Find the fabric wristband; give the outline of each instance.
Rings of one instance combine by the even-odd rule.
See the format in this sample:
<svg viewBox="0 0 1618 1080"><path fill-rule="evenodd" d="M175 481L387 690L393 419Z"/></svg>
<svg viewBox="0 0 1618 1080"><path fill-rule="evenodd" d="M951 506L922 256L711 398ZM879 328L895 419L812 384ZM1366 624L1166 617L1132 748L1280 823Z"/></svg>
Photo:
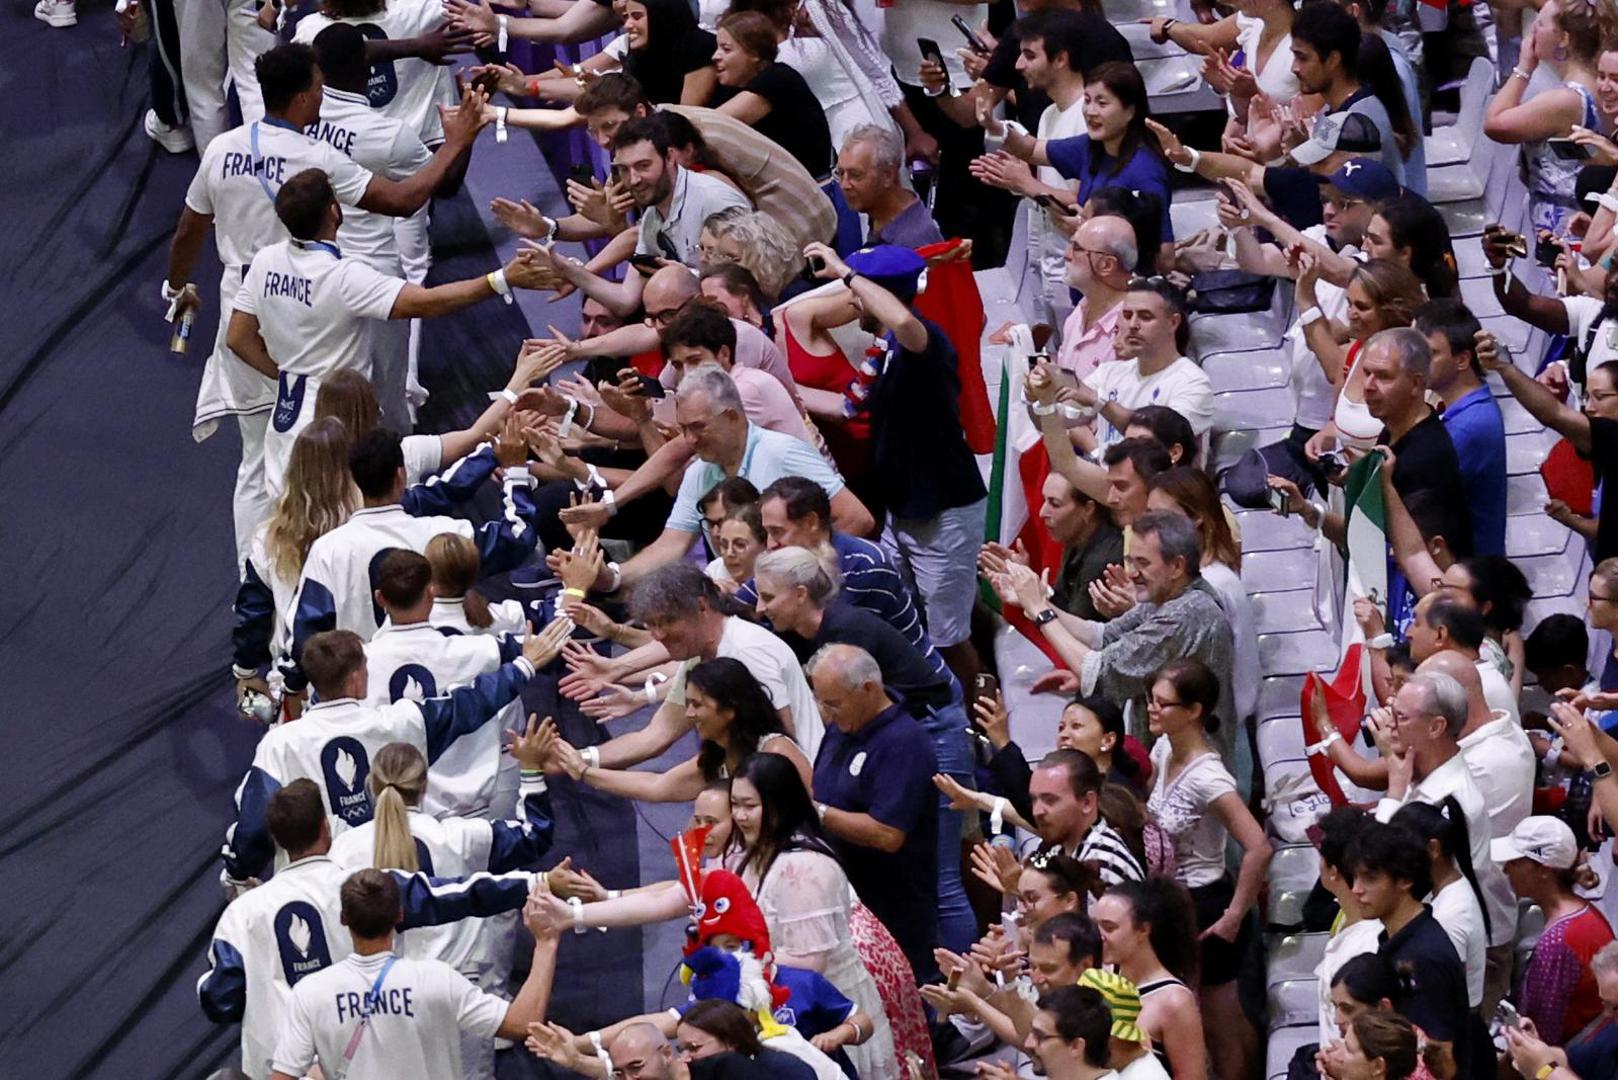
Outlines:
<svg viewBox="0 0 1618 1080"><path fill-rule="evenodd" d="M595 746L589 746L580 751L581 756L590 767L601 769L599 747Z"/></svg>
<svg viewBox="0 0 1618 1080"><path fill-rule="evenodd" d="M1342 740L1341 734L1334 729L1324 738L1316 743L1306 747L1306 756L1314 757L1324 754L1332 744Z"/></svg>
<svg viewBox="0 0 1618 1080"><path fill-rule="evenodd" d="M1194 173L1200 164L1201 156L1200 151L1194 148L1187 147L1185 148L1190 156L1190 160L1184 164L1175 162L1171 163L1176 170L1187 174Z"/></svg>
<svg viewBox="0 0 1618 1080"><path fill-rule="evenodd" d="M519 400L519 395L514 391L509 388L506 388L501 391L501 396L506 400L508 404L515 406Z"/></svg>
<svg viewBox="0 0 1618 1080"><path fill-rule="evenodd" d="M503 14L497 16L497 50L502 53L508 51L509 23L509 17Z"/></svg>
<svg viewBox="0 0 1618 1080"><path fill-rule="evenodd" d="M1321 309L1317 306L1312 306L1299 315L1299 326L1306 327L1317 321L1323 320L1325 316Z"/></svg>
<svg viewBox="0 0 1618 1080"><path fill-rule="evenodd" d="M503 267L486 275L486 281L494 292L502 298L505 303L509 305L515 301Z"/></svg>
<svg viewBox="0 0 1618 1080"><path fill-rule="evenodd" d="M508 141L507 116L510 107L500 106L495 111L496 126L495 140L499 145Z"/></svg>

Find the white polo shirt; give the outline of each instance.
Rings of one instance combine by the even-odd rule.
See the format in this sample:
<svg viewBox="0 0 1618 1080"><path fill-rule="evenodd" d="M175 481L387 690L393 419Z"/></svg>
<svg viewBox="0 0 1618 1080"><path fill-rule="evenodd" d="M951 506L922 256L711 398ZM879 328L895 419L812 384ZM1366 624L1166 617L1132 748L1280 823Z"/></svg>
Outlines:
<svg viewBox="0 0 1618 1080"><path fill-rule="evenodd" d="M1469 1006L1476 1009L1482 1001L1487 943L1482 908L1470 884L1463 876L1456 879L1432 896L1430 903L1433 915L1449 936L1466 968Z"/></svg>
<svg viewBox="0 0 1618 1080"><path fill-rule="evenodd" d="M279 495L295 438L314 417L315 396L324 377L347 368L369 376L372 365L371 319L386 319L406 281L382 274L360 259L344 258L334 243L291 239L265 247L254 258L233 304L236 309L257 317L262 338L280 373L276 403L265 439L265 479L271 498Z"/></svg>
<svg viewBox="0 0 1618 1080"><path fill-rule="evenodd" d="M318 1059L325 1075L350 1080L441 1080L462 1075L460 1032L492 1039L504 1019L510 1003L480 990L450 966L439 961L396 958L392 952L361 956L355 954L297 983L272 1057L276 1071L301 1078ZM367 1012L367 1022L344 1072L345 1052ZM385 978L377 982L391 959Z"/></svg>
<svg viewBox="0 0 1618 1080"><path fill-rule="evenodd" d="M308 134L326 143L365 168L393 180L403 180L424 168L433 158L415 127L372 108L366 96L326 87L324 91L319 122L307 129ZM394 217L353 208L345 210L337 241L346 256L361 259L382 272L403 276L394 228Z"/></svg>
<svg viewBox="0 0 1618 1080"><path fill-rule="evenodd" d="M797 743L811 763L815 760L824 732L824 725L810 686L796 657L785 643L773 633L739 616L725 618L716 656L740 660L765 690L776 709L790 708ZM685 699L685 676L699 660L689 660L681 667L670 686L667 702L683 706Z"/></svg>
<svg viewBox="0 0 1618 1080"><path fill-rule="evenodd" d="M1458 740L1469 771L1486 804L1491 838L1504 838L1530 813L1536 773L1536 756L1526 734L1518 724L1501 710L1495 710L1491 720Z"/></svg>
<svg viewBox="0 0 1618 1080"><path fill-rule="evenodd" d="M371 68L367 97L372 108L413 128L424 143L435 144L443 141L443 126L437 105L454 101L453 85L448 68L414 57L375 63ZM338 20L362 28L369 39L398 40L420 36L445 21L441 0L386 0L383 10L369 15L335 20L316 11L299 20L293 35L294 42L311 44L319 32Z"/></svg>
<svg viewBox="0 0 1618 1080"><path fill-rule="evenodd" d="M270 117L221 133L207 147L185 197L188 209L213 217L216 248L223 265L220 320L215 346L206 363L192 424L199 439L211 434L214 422L223 416L255 413L274 405L276 384L232 355L224 342L234 299L246 267L262 248L289 238L274 209L275 194L287 179L309 168L325 170L339 203L355 207L371 182L372 174L325 143L316 141L285 122Z"/></svg>
<svg viewBox="0 0 1618 1080"><path fill-rule="evenodd" d="M1173 409L1187 420L1198 438L1205 436L1211 426L1214 415L1214 400L1210 379L1194 361L1181 356L1160 371L1146 376L1142 376L1138 360L1123 360L1099 366L1086 380L1098 395L1098 409L1110 401L1132 411L1147 405L1158 405ZM1124 434L1101 415L1097 415L1096 426L1099 448L1103 449L1121 440Z"/></svg>
<svg viewBox="0 0 1618 1080"><path fill-rule="evenodd" d="M1473 867L1483 892L1492 928L1490 945L1498 945L1514 940L1517 910L1516 896L1499 865L1494 862L1490 854L1491 824L1485 798L1474 779L1464 752L1458 753L1426 776L1411 785L1402 801L1386 797L1378 801L1375 818L1386 823L1404 803L1421 802L1436 806L1441 805L1446 797L1454 794L1467 821Z"/></svg>

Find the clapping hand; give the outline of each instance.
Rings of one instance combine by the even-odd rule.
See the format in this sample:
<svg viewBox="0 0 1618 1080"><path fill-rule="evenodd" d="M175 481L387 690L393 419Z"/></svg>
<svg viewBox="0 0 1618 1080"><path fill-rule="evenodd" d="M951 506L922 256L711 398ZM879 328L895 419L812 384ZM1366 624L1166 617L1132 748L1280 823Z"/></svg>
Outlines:
<svg viewBox="0 0 1618 1080"><path fill-rule="evenodd" d="M540 771L545 768L560 738L553 719L548 717L542 723L536 714L530 714L525 730L521 732L508 732L511 738L507 746L508 751L526 770Z"/></svg>
<svg viewBox="0 0 1618 1080"><path fill-rule="evenodd" d="M1088 590L1093 605L1098 613L1109 619L1118 617L1133 608L1136 602L1135 590L1122 564L1108 564L1103 570L1102 575L1089 583Z"/></svg>
<svg viewBox="0 0 1618 1080"><path fill-rule="evenodd" d="M973 847L971 857L973 875L995 890L1006 895L1014 895L1021 876L1022 867L1014 851L1007 847L980 842Z"/></svg>

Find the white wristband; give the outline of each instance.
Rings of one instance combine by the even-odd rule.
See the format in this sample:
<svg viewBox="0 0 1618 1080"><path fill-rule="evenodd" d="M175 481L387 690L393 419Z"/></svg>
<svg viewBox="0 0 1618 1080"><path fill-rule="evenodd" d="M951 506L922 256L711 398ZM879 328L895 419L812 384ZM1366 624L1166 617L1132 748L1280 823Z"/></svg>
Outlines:
<svg viewBox="0 0 1618 1080"><path fill-rule="evenodd" d="M503 267L488 274L486 278L492 290L501 297L504 302L508 304L512 303L514 299L511 287L508 282Z"/></svg>
<svg viewBox="0 0 1618 1080"><path fill-rule="evenodd" d="M658 700L656 691L658 686L666 677L656 671L648 675L643 686L643 694L648 704L656 704Z"/></svg>
<svg viewBox="0 0 1618 1080"><path fill-rule="evenodd" d="M502 144L508 141L507 116L510 107L500 106L495 109L496 126L495 137L496 142Z"/></svg>
<svg viewBox="0 0 1618 1080"><path fill-rule="evenodd" d="M1185 173L1194 173L1200 163L1201 155L1199 151L1194 148L1186 147L1187 152L1190 156L1190 161L1184 164L1176 163L1172 163L1174 168L1178 171Z"/></svg>
<svg viewBox="0 0 1618 1080"><path fill-rule="evenodd" d="M584 920L583 903L579 897L569 897L567 903L572 912L573 929L575 934L584 934L589 929Z"/></svg>
<svg viewBox="0 0 1618 1080"><path fill-rule="evenodd" d="M1325 318L1324 314L1318 306L1312 306L1300 314L1299 319L1299 325L1302 327L1307 327L1313 323L1321 320Z"/></svg>
<svg viewBox="0 0 1618 1080"><path fill-rule="evenodd" d="M1332 744L1343 739L1339 731L1334 730L1320 741L1305 748L1307 756L1317 756L1325 753Z"/></svg>
<svg viewBox="0 0 1618 1080"><path fill-rule="evenodd" d="M601 768L600 760L601 760L600 750L598 746L589 746L580 751L582 757L591 768Z"/></svg>
<svg viewBox="0 0 1618 1080"><path fill-rule="evenodd" d="M609 516L615 515L617 509L615 492L610 488L605 488L602 494L600 501L601 505L606 508Z"/></svg>
<svg viewBox="0 0 1618 1080"><path fill-rule="evenodd" d="M509 404L515 406L519 400L519 395L514 391L509 388L502 389L501 395Z"/></svg>
<svg viewBox="0 0 1618 1080"><path fill-rule="evenodd" d="M1007 806L1007 800L1003 797L995 797L990 812L990 826L993 833L998 834L1004 832L1004 813Z"/></svg>
<svg viewBox="0 0 1618 1080"><path fill-rule="evenodd" d="M568 406L558 429L558 435L562 438L567 438L571 435L573 420L579 405L578 399L571 397L567 397Z"/></svg>
<svg viewBox="0 0 1618 1080"><path fill-rule="evenodd" d="M610 587L605 591L610 592L616 592L622 587L622 569L619 563L610 561L607 564L607 568L611 576L611 582ZM613 494L608 491L608 495ZM606 502L605 497L602 501Z"/></svg>
<svg viewBox="0 0 1618 1080"><path fill-rule="evenodd" d="M829 808L825 803L819 802L813 804L818 818L823 822Z"/></svg>
<svg viewBox="0 0 1618 1080"><path fill-rule="evenodd" d="M606 895L608 900L613 900L617 899L622 895L622 891L618 889L608 889Z"/></svg>
<svg viewBox="0 0 1618 1080"><path fill-rule="evenodd" d="M1054 415L1057 410L1057 406L1055 402L1041 405L1037 403L1031 405L1031 411L1036 416L1042 417Z"/></svg>
<svg viewBox="0 0 1618 1080"><path fill-rule="evenodd" d="M497 16L497 50L502 53L506 52L508 47L509 17L503 14Z"/></svg>

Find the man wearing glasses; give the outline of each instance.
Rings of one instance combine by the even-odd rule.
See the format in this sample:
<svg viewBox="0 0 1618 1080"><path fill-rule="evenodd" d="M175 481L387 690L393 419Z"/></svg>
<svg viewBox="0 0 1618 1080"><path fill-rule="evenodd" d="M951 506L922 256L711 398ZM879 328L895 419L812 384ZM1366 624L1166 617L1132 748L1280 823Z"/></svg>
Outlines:
<svg viewBox="0 0 1618 1080"><path fill-rule="evenodd" d="M1081 380L1105 362L1116 359L1114 339L1127 285L1138 257L1134 230L1126 219L1108 215L1097 215L1085 221L1075 232L1066 251L1066 284L1083 295L1063 324L1061 344L1056 359L1057 365Z"/></svg>
<svg viewBox="0 0 1618 1080"><path fill-rule="evenodd" d="M1112 1013L1101 993L1089 986L1063 986L1042 995L1022 1047L1031 1059L1034 1073L1055 1080L1099 1080L1118 1076L1111 1068ZM1011 1064L999 1062L979 1066L979 1076L991 1080L1011 1080L1019 1074Z"/></svg>

